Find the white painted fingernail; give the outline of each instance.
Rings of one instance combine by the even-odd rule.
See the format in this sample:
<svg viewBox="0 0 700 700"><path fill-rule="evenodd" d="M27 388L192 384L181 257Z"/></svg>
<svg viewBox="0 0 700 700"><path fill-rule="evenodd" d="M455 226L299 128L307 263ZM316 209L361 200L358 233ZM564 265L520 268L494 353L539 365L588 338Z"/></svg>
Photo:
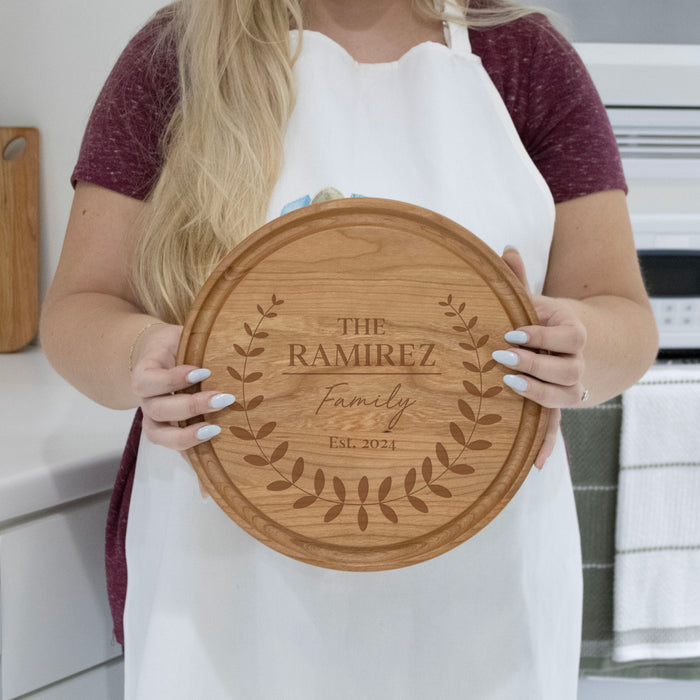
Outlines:
<svg viewBox="0 0 700 700"><path fill-rule="evenodd" d="M187 381L192 384L203 381L211 376L211 371L207 369L200 369L192 370L187 376Z"/></svg>
<svg viewBox="0 0 700 700"><path fill-rule="evenodd" d="M526 391L528 387L528 382L523 377L515 375L505 375L503 378L504 383L513 389L517 391Z"/></svg>
<svg viewBox="0 0 700 700"><path fill-rule="evenodd" d="M514 246L509 244L504 247L503 252L504 253L510 250L514 250L518 253L518 249Z"/></svg>
<svg viewBox="0 0 700 700"><path fill-rule="evenodd" d="M208 425L199 429L196 434L198 439L201 441L204 441L213 438L221 432L221 427L216 425Z"/></svg>
<svg viewBox="0 0 700 700"><path fill-rule="evenodd" d="M503 350L499 350L492 352L492 358L498 362L504 365L509 366L515 366L519 363L519 358L517 354L513 352Z"/></svg>
<svg viewBox="0 0 700 700"><path fill-rule="evenodd" d="M515 344L523 344L528 342L529 338L528 334L523 331L510 331L505 334L504 337L506 341Z"/></svg>
<svg viewBox="0 0 700 700"><path fill-rule="evenodd" d="M210 399L209 404L212 408L217 409L223 408L230 405L234 403L235 399L235 396L226 393L222 393L214 396Z"/></svg>

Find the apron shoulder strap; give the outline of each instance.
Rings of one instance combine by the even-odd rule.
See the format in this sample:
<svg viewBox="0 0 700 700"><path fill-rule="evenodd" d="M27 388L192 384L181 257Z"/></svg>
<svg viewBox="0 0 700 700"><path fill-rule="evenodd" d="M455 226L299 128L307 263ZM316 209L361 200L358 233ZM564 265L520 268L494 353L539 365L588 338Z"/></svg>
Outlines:
<svg viewBox="0 0 700 700"><path fill-rule="evenodd" d="M471 56L471 49L468 31L467 27L463 24L450 21L444 21L444 33L447 46L456 54L464 56Z"/></svg>
<svg viewBox="0 0 700 700"><path fill-rule="evenodd" d="M443 20L444 33L446 44L451 50L459 55L466 56L471 56L471 47L467 27L462 23L457 23L450 19ZM445 8L445 4L444 0L434 0L434 6L436 11L444 15Z"/></svg>

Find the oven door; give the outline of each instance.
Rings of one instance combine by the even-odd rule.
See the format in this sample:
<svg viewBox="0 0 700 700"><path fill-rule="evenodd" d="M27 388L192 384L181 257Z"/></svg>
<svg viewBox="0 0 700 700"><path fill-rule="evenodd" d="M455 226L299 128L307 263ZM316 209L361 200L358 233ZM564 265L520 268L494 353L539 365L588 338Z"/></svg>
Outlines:
<svg viewBox="0 0 700 700"><path fill-rule="evenodd" d="M700 249L690 250L655 250L638 250L639 261L659 331L660 357L669 356L691 357L700 355Z"/></svg>

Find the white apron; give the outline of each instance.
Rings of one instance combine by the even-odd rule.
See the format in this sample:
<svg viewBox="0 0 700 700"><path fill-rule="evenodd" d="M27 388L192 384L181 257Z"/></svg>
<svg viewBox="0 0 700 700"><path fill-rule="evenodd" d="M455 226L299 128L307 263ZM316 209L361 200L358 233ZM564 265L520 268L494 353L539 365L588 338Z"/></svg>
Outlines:
<svg viewBox="0 0 700 700"><path fill-rule="evenodd" d="M125 617L126 700L276 700L377 699L571 700L576 697L582 585L578 528L569 473L561 437L543 472L533 470L508 506L484 530L454 550L419 565L387 572L351 573L316 568L284 556L257 542L230 520L211 499L201 498L195 473L177 453L141 440L127 533L128 589ZM451 26L451 48L429 41L413 48L397 62L359 65L343 48L322 34L306 31L296 73L300 92L285 141L285 165L271 202L269 218L303 204L327 186L345 194L384 197L415 203L450 217L480 236L498 253L509 243L522 252L533 289L542 290L553 226L554 208L549 190L523 148L505 106L477 57L471 54L466 30Z"/></svg>

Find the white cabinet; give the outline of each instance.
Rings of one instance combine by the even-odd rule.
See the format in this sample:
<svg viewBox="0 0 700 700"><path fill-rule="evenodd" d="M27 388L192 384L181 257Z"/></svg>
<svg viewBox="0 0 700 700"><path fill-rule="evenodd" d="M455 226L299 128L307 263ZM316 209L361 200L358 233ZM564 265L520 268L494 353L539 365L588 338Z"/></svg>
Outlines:
<svg viewBox="0 0 700 700"><path fill-rule="evenodd" d="M0 356L0 587L0 700L22 698L118 700L115 688L121 673L121 647L113 639L105 580L104 557L105 526L110 493L130 423L130 413L110 411L89 401L54 373L37 347L18 354Z"/></svg>
<svg viewBox="0 0 700 700"><path fill-rule="evenodd" d="M104 527L108 502L108 494L66 508L55 514L37 518L0 533L0 618L2 622L2 699L10 700L100 664L121 654L121 647L112 640L112 627L108 609L104 569Z"/></svg>
<svg viewBox="0 0 700 700"><path fill-rule="evenodd" d="M23 696L22 700L123 700L124 693L123 670L123 663L121 659L116 659L112 661L27 695Z"/></svg>

